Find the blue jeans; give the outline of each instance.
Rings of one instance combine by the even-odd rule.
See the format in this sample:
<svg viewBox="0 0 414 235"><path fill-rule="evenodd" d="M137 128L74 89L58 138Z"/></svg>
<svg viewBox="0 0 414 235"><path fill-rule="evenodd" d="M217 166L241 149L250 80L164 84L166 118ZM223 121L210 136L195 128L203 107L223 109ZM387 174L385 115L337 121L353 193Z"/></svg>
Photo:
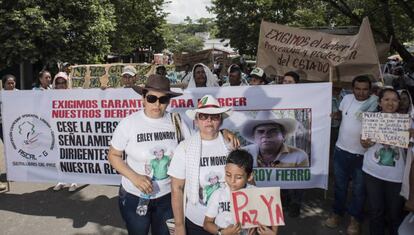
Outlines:
<svg viewBox="0 0 414 235"><path fill-rule="evenodd" d="M185 218L185 226L186 234L189 235L211 235L210 233L204 230L204 228L197 225L192 222L187 218Z"/></svg>
<svg viewBox="0 0 414 235"><path fill-rule="evenodd" d="M363 159L363 155L355 154L350 153L339 148L335 146L334 155L334 175L335 179L333 212L338 215L343 215L347 211L349 215L361 222L363 218L363 209L365 198L365 192L364 177L362 169ZM352 179L352 195L350 203L348 207L347 206L348 185Z"/></svg>
<svg viewBox="0 0 414 235"><path fill-rule="evenodd" d="M133 235L148 235L149 229L151 226L151 233L155 235L170 235L166 224L166 220L173 218L171 203L171 194L168 194L159 198L151 199L148 205L147 215L143 216L136 214L136 210L140 197L136 196L125 191L125 190L121 185L119 192L119 206L122 218L125 221L128 232L128 234Z"/></svg>
<svg viewBox="0 0 414 235"><path fill-rule="evenodd" d="M389 226L389 234L396 235L398 234L398 229L404 217L403 211L404 201L403 197L400 196L401 187L402 183L396 183L383 180L379 179L368 174L365 174L366 178L365 177L367 192L367 202L369 206L369 215L370 219L369 223L370 233L372 235L385 235L386 214L389 219L388 228Z"/></svg>

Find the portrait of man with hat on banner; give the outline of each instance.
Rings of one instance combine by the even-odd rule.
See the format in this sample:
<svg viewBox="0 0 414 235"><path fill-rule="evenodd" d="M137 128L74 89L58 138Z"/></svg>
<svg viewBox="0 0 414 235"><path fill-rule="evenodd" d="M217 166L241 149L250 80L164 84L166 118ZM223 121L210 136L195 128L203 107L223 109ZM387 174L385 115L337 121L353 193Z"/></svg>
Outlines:
<svg viewBox="0 0 414 235"><path fill-rule="evenodd" d="M241 128L241 135L251 144L244 147L254 158L254 167L261 168L291 168L310 167L309 155L301 149L287 144L286 141L289 137L294 135L298 126L298 121L292 118L278 118L273 111L267 110L265 111L258 111L255 118L245 122Z"/></svg>

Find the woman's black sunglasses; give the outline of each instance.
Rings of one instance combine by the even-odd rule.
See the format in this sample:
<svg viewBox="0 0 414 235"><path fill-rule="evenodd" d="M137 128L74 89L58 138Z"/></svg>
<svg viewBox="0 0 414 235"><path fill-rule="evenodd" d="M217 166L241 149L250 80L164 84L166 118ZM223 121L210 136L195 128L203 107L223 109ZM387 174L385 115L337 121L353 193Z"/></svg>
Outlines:
<svg viewBox="0 0 414 235"><path fill-rule="evenodd" d="M152 103L158 102L156 101L158 100L160 104L168 104L170 100L170 96L164 96L158 97L154 95L146 95L146 97L145 97L147 101L147 102Z"/></svg>

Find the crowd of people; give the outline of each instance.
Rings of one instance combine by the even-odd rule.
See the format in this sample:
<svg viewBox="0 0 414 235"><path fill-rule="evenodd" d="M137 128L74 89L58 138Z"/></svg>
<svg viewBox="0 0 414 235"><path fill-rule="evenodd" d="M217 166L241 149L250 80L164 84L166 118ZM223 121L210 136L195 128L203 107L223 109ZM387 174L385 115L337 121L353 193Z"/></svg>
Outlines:
<svg viewBox="0 0 414 235"><path fill-rule="evenodd" d="M170 82L166 77L165 67L159 66L143 85L135 85L138 75L134 66L124 66L122 73L122 87L131 88L142 97L143 109L121 120L113 135L108 156L109 162L122 176L118 202L121 214L129 234L148 234L150 228L152 234L170 234L165 221L174 218L175 234L277 234L278 228L261 225L253 229L244 229L233 221L229 207L222 207L229 204L231 192L244 188L255 187L252 172L253 167L275 167L290 168L311 166L306 152L284 142L296 129L297 120L276 118L271 111L259 111L255 119L247 122L241 129L241 135L252 144L240 149L240 143L235 134L221 127L223 121L233 113L231 107L221 107L216 98L208 94L201 98L195 109L185 111L188 118L194 122L197 131L190 130L177 113L170 113L166 111L171 99L183 94L172 91ZM331 216L324 221L324 225L330 228L337 228L346 213L351 216L346 234L361 234L361 222L368 216L370 234L384 234L388 230L390 234L410 234L414 229L414 174L412 156L414 149L411 145L406 149L361 139L361 112L404 113L414 117L411 93L401 88L396 81L374 87L369 76L358 76L353 79L351 92L341 97L335 97L332 119L340 125L333 155L334 197ZM230 65L227 71L228 77L224 83L212 70L202 63L197 63L184 77L179 87L186 88L229 86L244 86L301 83L298 71L289 71L278 80L270 80L263 69L259 67L254 68L246 74L239 65ZM50 72L42 69L33 90L61 89L71 89L70 77L64 72L59 72L53 80ZM299 217L305 189L288 189L281 192L284 206L291 217ZM171 137L160 140L140 139L136 137L142 133L175 133ZM3 78L4 90L16 90L16 77L7 74ZM212 156L226 159L213 166L203 165L201 160ZM59 190L68 184L59 182L53 189ZM76 191L77 185L71 184L68 191ZM414 138L414 128L407 130ZM349 201L348 190L352 191ZM0 190L6 188L0 184Z"/></svg>

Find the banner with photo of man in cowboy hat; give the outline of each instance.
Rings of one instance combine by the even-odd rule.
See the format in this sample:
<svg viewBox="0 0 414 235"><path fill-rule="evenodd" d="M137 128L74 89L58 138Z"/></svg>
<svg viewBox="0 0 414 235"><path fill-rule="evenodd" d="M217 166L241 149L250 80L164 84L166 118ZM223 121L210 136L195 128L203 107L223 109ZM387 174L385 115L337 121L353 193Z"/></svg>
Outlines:
<svg viewBox="0 0 414 235"><path fill-rule="evenodd" d="M13 181L54 182L58 181L97 184L119 184L120 177L107 160L109 145L113 132L121 119L143 108L142 97L131 89L92 89L87 92L78 89L61 91L55 90L46 92L26 91L3 93L3 123L8 179ZM327 188L329 156L331 97L332 83L315 83L309 84L196 88L179 90L183 95L171 98L167 111L180 113L181 119L191 128L195 129L193 121L184 113L188 110L194 110L202 97L209 94L215 98L221 107L232 108L232 115L223 120L222 128L230 130L240 138L242 147L253 155L255 181L258 186L279 186L283 188ZM147 153L156 156L152 162L146 162L143 171L161 179L165 177L165 167L173 156L174 150L161 148L152 150ZM141 141L149 141L153 138L175 138L176 132L136 136ZM206 160L203 164L215 165L218 159L212 158ZM208 181L214 186L215 178L211 177Z"/></svg>

